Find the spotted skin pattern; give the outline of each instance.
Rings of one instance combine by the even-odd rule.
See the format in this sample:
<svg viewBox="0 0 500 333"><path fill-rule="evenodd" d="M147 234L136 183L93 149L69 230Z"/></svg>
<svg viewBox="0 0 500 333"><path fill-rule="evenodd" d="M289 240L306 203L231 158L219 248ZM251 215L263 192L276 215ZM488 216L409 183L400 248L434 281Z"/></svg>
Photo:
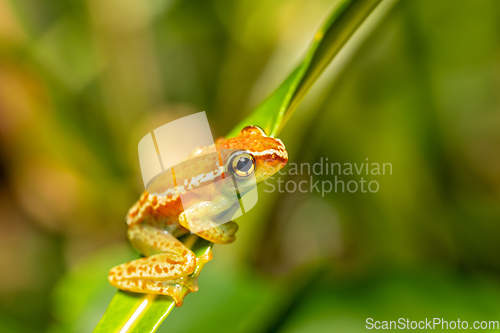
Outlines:
<svg viewBox="0 0 500 333"><path fill-rule="evenodd" d="M270 177L282 168L288 162L288 154L281 140L269 137L258 126L247 126L234 138L217 140L215 145L199 148L193 151L184 162L161 175L152 186L147 189L129 211L126 217L128 229L128 237L134 247L142 253L145 257L111 268L108 277L109 281L113 286L126 291L167 295L173 297L177 306L181 306L185 295L182 288L187 286L188 292L198 291L196 266L202 266L212 258L211 253L198 257L177 238L188 233L192 230L200 237L218 244L229 244L235 240L235 234L238 228L236 223L232 221L219 225L212 220L215 215L234 213L237 203L232 195L228 195L227 187L229 183L221 181L231 176L230 153L242 151L251 155L254 159L253 186ZM253 185L242 180L237 189L243 193Z"/></svg>

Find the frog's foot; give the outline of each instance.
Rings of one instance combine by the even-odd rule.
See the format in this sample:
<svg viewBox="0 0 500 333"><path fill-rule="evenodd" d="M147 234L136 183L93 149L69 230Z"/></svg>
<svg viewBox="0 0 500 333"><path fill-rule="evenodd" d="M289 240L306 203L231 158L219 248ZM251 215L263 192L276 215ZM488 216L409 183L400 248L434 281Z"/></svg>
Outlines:
<svg viewBox="0 0 500 333"><path fill-rule="evenodd" d="M130 280L125 280L118 282L115 286L122 290L127 291L141 293L157 294L162 295L169 296L173 298L175 302L177 307L182 306L184 297L190 292L197 290L186 289L181 280L160 281L148 280L132 279Z"/></svg>
<svg viewBox="0 0 500 333"><path fill-rule="evenodd" d="M207 240L217 244L228 244L234 242L236 238L235 234L238 229L237 223L233 221L229 221L229 222L195 233L199 236Z"/></svg>
<svg viewBox="0 0 500 333"><path fill-rule="evenodd" d="M131 228L128 235L130 240L136 248L149 257L141 258L112 268L109 274L109 282L120 289L134 292L153 293L172 296L178 305L182 304L183 294L183 290L194 291L198 288L185 278L195 270L197 263L197 259L192 251L187 248L184 244L167 232L161 230L147 225L139 225Z"/></svg>
<svg viewBox="0 0 500 333"><path fill-rule="evenodd" d="M175 268L171 270L166 268L170 266L159 263L162 254L135 260L125 264L114 267L109 274L109 280L112 285L122 290L141 293L150 293L171 296L179 308L183 303L183 299L188 293L198 291L198 277L204 265L213 258L211 251L206 254L195 259L195 266L181 272L168 274L168 272L174 272ZM155 263L153 267L153 274L148 264L152 262Z"/></svg>
<svg viewBox="0 0 500 333"><path fill-rule="evenodd" d="M172 296L176 302L177 307L182 305L183 298L187 293L198 289L197 284L190 281L188 275L194 272L196 267L196 259L193 253L189 249L185 248L184 256L174 256L170 253L157 254L152 256L138 259L112 268L108 276L109 282L114 286L122 290L143 293L152 293Z"/></svg>
<svg viewBox="0 0 500 333"><path fill-rule="evenodd" d="M192 218L188 221L184 212L179 215L179 221L182 226L188 229L193 232L197 235L211 242L219 244L228 244L234 242L235 238L235 234L238 229L238 225L234 221L230 221L222 224L218 224L214 222L208 218Z"/></svg>

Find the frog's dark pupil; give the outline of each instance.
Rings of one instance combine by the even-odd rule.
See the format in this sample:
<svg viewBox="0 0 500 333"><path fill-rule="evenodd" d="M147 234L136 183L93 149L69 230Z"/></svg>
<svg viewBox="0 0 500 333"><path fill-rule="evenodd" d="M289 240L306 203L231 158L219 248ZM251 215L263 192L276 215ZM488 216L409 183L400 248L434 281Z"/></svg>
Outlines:
<svg viewBox="0 0 500 333"><path fill-rule="evenodd" d="M245 173L249 171L252 167L252 161L248 158L244 157L240 157L238 161L236 166L237 170L238 170Z"/></svg>

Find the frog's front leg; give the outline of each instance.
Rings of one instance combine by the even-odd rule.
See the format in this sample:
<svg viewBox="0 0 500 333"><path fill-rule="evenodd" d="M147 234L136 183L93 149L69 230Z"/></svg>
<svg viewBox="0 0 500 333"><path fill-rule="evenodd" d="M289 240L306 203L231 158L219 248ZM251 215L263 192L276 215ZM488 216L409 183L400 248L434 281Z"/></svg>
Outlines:
<svg viewBox="0 0 500 333"><path fill-rule="evenodd" d="M168 233L154 227L146 225L138 225L131 228L128 235L133 245L140 251L149 257L141 258L112 268L109 274L108 278L111 284L120 289L128 291L146 293L153 293L172 296L176 302L177 306L182 305L184 294L181 287L186 286L191 291L197 291L196 281L187 278L194 271L197 263L197 259L194 254L178 240ZM207 261L211 258L198 258Z"/></svg>
<svg viewBox="0 0 500 333"><path fill-rule="evenodd" d="M236 200L236 202L227 198L223 198L218 200L201 202L192 206L180 214L179 219L180 224L202 238L217 244L227 244L232 243L235 239L235 234L238 229L238 225L233 221L229 221L231 217L239 207ZM218 217L219 223L214 222L213 216L218 215L213 212L224 211L223 215Z"/></svg>

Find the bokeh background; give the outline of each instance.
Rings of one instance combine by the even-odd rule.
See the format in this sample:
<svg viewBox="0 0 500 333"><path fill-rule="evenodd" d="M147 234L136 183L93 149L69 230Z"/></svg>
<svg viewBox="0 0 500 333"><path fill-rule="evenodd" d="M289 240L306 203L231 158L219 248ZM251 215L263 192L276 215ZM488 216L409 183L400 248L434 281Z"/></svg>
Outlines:
<svg viewBox="0 0 500 333"><path fill-rule="evenodd" d="M393 164L393 175L367 177L380 183L378 193L267 193L261 189L258 206L240 219L240 230L235 244L214 247L214 260L207 265L200 278L200 292L188 295L182 308L174 309L159 332L365 332L365 318L380 320L439 318L450 320L500 320L500 1L421 0L393 2L377 10L317 83L280 135L289 149L291 163L313 163L328 157L330 162L351 163L373 162ZM215 135L223 136L271 92L298 62L333 2L324 0L149 0L65 0L0 0L0 332L90 332L98 322L115 291L106 280L108 268L137 256L126 242L124 216L143 190L136 147L142 135L167 122L205 109ZM282 180L303 180L309 176L282 176ZM345 181L360 179L356 175L339 177ZM315 176L315 180L331 180L331 176Z"/></svg>

